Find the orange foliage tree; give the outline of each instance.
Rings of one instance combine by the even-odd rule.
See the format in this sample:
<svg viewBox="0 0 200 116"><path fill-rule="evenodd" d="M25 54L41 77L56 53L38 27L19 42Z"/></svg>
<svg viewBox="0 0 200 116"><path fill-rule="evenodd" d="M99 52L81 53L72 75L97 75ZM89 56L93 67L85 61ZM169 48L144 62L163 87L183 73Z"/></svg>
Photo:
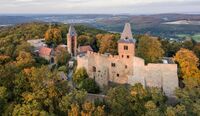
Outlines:
<svg viewBox="0 0 200 116"><path fill-rule="evenodd" d="M178 63L180 67L181 72L181 76L184 78L192 78L190 77L200 78L200 72L198 68L199 62L198 64L199 60L193 52L187 49L181 48L181 50L179 50L176 54L174 58L177 63L178 61Z"/></svg>

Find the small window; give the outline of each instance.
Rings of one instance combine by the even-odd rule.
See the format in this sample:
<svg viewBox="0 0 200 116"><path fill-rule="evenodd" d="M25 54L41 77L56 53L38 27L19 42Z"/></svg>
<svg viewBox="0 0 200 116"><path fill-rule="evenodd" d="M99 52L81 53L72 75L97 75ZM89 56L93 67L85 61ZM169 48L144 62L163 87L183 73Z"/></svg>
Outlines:
<svg viewBox="0 0 200 116"><path fill-rule="evenodd" d="M93 72L96 72L96 67L93 66Z"/></svg>
<svg viewBox="0 0 200 116"><path fill-rule="evenodd" d="M117 77L119 77L119 74L117 74Z"/></svg>
<svg viewBox="0 0 200 116"><path fill-rule="evenodd" d="M114 67L116 66L115 63L111 63L111 66Z"/></svg>
<svg viewBox="0 0 200 116"><path fill-rule="evenodd" d="M124 56L125 55L122 55L122 59Z"/></svg>
<svg viewBox="0 0 200 116"><path fill-rule="evenodd" d="M124 46L124 50L128 50L128 46Z"/></svg>
<svg viewBox="0 0 200 116"><path fill-rule="evenodd" d="M129 55L127 55L127 58L129 58Z"/></svg>
<svg viewBox="0 0 200 116"><path fill-rule="evenodd" d="M127 67L129 66L125 65L125 69L129 68Z"/></svg>

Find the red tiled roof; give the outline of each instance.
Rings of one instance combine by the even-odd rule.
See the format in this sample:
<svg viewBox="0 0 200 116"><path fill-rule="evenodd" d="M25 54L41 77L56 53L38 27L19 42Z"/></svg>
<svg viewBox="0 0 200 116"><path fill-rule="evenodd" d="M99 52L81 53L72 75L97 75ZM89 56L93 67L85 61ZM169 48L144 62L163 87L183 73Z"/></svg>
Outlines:
<svg viewBox="0 0 200 116"><path fill-rule="evenodd" d="M41 47L39 50L39 55L46 56L50 56L51 54L52 49L47 47Z"/></svg>
<svg viewBox="0 0 200 116"><path fill-rule="evenodd" d="M86 45L88 46L79 46L78 51L79 49L79 53L86 53L88 51L92 51L94 50L90 47L92 46Z"/></svg>

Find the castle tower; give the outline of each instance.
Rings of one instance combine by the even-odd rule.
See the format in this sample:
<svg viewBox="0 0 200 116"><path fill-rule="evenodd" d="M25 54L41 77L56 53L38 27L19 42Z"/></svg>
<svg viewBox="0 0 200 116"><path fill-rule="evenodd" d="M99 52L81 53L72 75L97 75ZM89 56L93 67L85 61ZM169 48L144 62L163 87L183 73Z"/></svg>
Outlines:
<svg viewBox="0 0 200 116"><path fill-rule="evenodd" d="M76 56L77 54L77 34L75 28L71 25L70 25L68 34L67 35L67 47L68 51L71 55L72 56Z"/></svg>
<svg viewBox="0 0 200 116"><path fill-rule="evenodd" d="M135 44L136 40L134 39L133 38L132 32L131 29L131 25L128 23L126 23L123 31L121 35L121 37L119 41L118 42L118 52L120 57L123 58L130 59L134 57L135 55Z"/></svg>

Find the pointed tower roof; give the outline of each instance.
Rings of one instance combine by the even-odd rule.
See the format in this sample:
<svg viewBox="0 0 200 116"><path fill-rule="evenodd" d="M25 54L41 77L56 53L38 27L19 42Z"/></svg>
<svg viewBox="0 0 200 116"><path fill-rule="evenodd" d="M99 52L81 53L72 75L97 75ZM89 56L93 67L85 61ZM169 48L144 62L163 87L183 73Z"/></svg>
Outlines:
<svg viewBox="0 0 200 116"><path fill-rule="evenodd" d="M72 36L77 35L76 31L73 25L70 25L68 34Z"/></svg>
<svg viewBox="0 0 200 116"><path fill-rule="evenodd" d="M135 41L137 40L133 39L132 30L131 32L131 27L130 23L126 23L123 31L121 35L121 39L117 42L133 43L137 42Z"/></svg>

